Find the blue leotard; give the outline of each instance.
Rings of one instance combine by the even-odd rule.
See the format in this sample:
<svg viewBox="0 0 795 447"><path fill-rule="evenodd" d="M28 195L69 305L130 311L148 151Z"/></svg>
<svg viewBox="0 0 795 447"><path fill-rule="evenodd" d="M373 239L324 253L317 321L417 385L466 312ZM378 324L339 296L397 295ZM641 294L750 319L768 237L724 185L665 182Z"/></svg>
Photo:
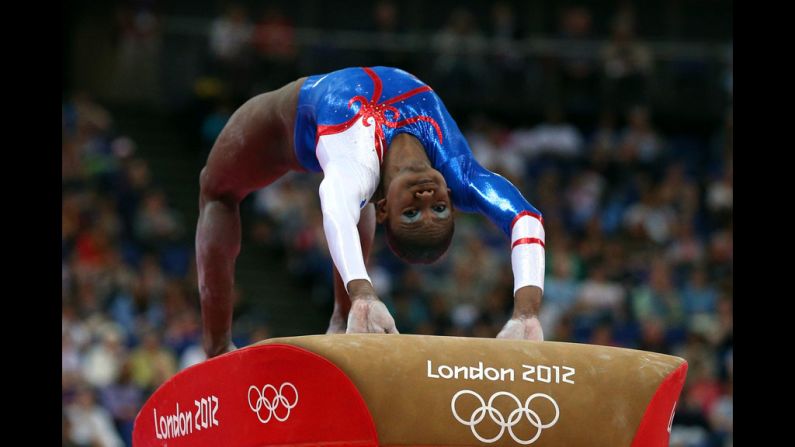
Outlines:
<svg viewBox="0 0 795 447"><path fill-rule="evenodd" d="M531 273L521 275L523 286L529 282L542 288L544 234L541 213L525 199L516 187L503 177L484 168L476 161L465 138L439 97L430 87L411 74L400 69L387 67L356 67L308 77L301 88L299 95L295 128L295 148L298 159L304 168L311 171L322 171L317 154L318 142L321 136L329 136L344 132L356 124L375 127L371 147L380 163L393 138L400 133L410 133L422 143L433 167L443 175L450 189L453 203L459 210L483 213L511 239L512 254L516 255L516 247L524 245L534 245L541 250L541 261L535 253L531 264L542 263L533 267ZM513 260L515 277L517 272L516 262L529 262L524 254Z"/></svg>

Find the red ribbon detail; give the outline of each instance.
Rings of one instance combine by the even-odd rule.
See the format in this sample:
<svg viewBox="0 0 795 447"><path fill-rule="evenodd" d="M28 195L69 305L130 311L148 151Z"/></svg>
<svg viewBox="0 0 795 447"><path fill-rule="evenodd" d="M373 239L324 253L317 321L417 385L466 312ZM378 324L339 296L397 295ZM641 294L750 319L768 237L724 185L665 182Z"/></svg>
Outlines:
<svg viewBox="0 0 795 447"><path fill-rule="evenodd" d="M365 128L376 123L375 134L375 145L379 161L382 161L385 148L385 138L383 127L398 128L420 121L429 122L435 129L440 143L444 142L442 133L438 124L433 118L423 115L416 116L398 121L400 114L398 108L389 105L408 98L417 94L433 90L428 86L419 87L379 103L380 98L383 88L381 79L371 68L363 67L363 69L374 82L374 90L370 100L360 95L355 96L348 101L348 108L352 107L354 103L359 103L360 107L356 115L341 124L333 125L320 125L318 131L318 137L342 132L348 129L361 117ZM387 118L386 112L392 112L392 119Z"/></svg>

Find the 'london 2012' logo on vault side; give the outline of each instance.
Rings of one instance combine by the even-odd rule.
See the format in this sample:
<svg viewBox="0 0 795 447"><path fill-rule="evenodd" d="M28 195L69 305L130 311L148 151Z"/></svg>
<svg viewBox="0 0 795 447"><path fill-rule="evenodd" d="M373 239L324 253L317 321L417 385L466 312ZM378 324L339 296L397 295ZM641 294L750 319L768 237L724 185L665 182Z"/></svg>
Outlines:
<svg viewBox="0 0 795 447"><path fill-rule="evenodd" d="M526 445L534 443L540 436L543 430L551 427L556 424L560 415L559 406L553 398L543 393L536 393L529 396L523 405L519 398L508 392L502 391L493 394L487 402L476 392L469 390L461 390L454 395L451 402L451 407L453 415L457 421L471 429L473 435L483 443L493 443L501 439L506 429L512 438L519 444ZM550 422L543 423L539 414L531 408L531 403L539 397L548 400L554 406L555 416ZM456 402L462 395L473 395L478 402L480 406L474 410L468 418L462 417L456 408ZM519 438L512 429L523 420L524 415L527 420L536 431L535 435L526 440ZM479 433L477 427L488 416L499 428L499 432L491 438L486 438ZM493 406L494 401L501 396L509 398L516 404L516 408L509 413L507 417Z"/></svg>
<svg viewBox="0 0 795 447"><path fill-rule="evenodd" d="M261 389L254 385L250 386L248 390L248 402L251 409L254 412L261 423L266 424L273 418L280 422L284 422L289 418L291 410L298 404L298 392L295 386L288 382L284 382L278 389L274 386L270 384L264 385ZM289 388L291 392L285 393L285 388Z"/></svg>

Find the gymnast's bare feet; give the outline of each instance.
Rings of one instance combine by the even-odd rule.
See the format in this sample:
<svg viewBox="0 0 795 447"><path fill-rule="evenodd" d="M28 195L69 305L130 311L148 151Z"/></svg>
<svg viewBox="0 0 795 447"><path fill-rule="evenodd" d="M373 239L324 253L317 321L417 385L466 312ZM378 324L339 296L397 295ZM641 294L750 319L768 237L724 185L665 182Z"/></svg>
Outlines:
<svg viewBox="0 0 795 447"><path fill-rule="evenodd" d="M347 328L346 333L398 333L393 317L389 313L386 307L378 298L372 286L369 281L361 280L355 280L350 282L349 291L351 299L351 308L348 315Z"/></svg>

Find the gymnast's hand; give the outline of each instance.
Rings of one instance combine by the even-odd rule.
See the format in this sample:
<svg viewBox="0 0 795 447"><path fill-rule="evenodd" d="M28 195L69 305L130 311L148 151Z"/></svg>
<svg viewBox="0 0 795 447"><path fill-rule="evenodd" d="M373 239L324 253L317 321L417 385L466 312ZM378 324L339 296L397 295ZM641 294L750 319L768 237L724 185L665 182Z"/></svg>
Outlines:
<svg viewBox="0 0 795 447"><path fill-rule="evenodd" d="M496 338L513 339L522 339L536 341L544 341L543 331L538 316L542 292L540 288L532 286L521 287L516 293L514 309L512 317L498 334Z"/></svg>
<svg viewBox="0 0 795 447"><path fill-rule="evenodd" d="M350 282L348 289L351 300L351 307L348 316L347 328L346 333L398 333L393 317L389 313L386 307L378 298L370 282L365 280L355 280Z"/></svg>
<svg viewBox="0 0 795 447"><path fill-rule="evenodd" d="M510 339L522 339L536 341L544 341L543 331L540 322L536 316L532 316L530 317L511 318L502 329L497 336L497 338Z"/></svg>
<svg viewBox="0 0 795 447"><path fill-rule="evenodd" d="M347 322L347 318L341 315L335 307L335 309L330 320L329 326L325 334L343 334L346 332Z"/></svg>
<svg viewBox="0 0 795 447"><path fill-rule="evenodd" d="M219 348L209 347L205 347L205 353L211 353L208 358L212 358L218 356L231 352L239 348L230 340Z"/></svg>

